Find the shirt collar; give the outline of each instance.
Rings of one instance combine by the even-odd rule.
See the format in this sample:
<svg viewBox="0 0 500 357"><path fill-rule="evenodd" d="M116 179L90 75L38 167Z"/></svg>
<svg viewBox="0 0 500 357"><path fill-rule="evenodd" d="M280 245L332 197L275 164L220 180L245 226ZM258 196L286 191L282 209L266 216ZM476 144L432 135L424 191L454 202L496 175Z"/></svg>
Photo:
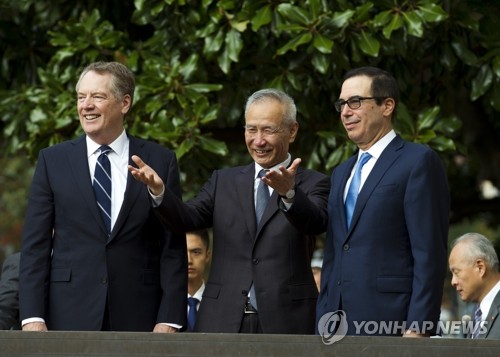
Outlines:
<svg viewBox="0 0 500 357"><path fill-rule="evenodd" d="M126 147L128 140L125 130L123 130L119 137L114 141L108 145L114 152L121 156L121 155ZM87 150L87 156L89 157L97 152L102 145L98 144L94 141L88 136L86 136Z"/></svg>
<svg viewBox="0 0 500 357"><path fill-rule="evenodd" d="M396 136L395 130L391 130L384 136L373 145L369 150L365 151L359 150L358 157L358 158L365 152L369 152L372 157L376 159L380 157L382 153L389 144Z"/></svg>
<svg viewBox="0 0 500 357"><path fill-rule="evenodd" d="M268 171L272 170L277 171L280 166L288 167L291 161L291 156L288 152L286 160L270 168L264 170ZM259 165L260 164L255 163L255 174L254 178L256 179L258 177L258 173L264 168Z"/></svg>
<svg viewBox="0 0 500 357"><path fill-rule="evenodd" d="M490 290L480 303L480 307L482 314L482 320L486 320L485 319L488 314L492 304L497 294L500 290L500 281L498 281L494 287Z"/></svg>

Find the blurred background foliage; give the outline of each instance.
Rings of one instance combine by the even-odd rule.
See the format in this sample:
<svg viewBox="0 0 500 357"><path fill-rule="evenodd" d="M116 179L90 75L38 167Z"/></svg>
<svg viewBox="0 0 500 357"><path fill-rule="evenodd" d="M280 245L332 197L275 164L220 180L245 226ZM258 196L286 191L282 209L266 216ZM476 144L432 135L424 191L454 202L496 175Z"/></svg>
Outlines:
<svg viewBox="0 0 500 357"><path fill-rule="evenodd" d="M447 168L452 196L451 239L466 228L485 233L499 245L500 204L496 187L500 187L500 119L500 39L498 32L500 9L496 0L302 0L290 1L268 0L110 0L104 1L22 0L14 1L0 0L0 165L0 249L6 253L19 248L28 189L38 150L82 134L77 116L74 87L83 66L95 60L116 60L128 65L136 75L137 87L133 110L127 118L127 129L130 134L156 141L174 150L178 155L185 198L193 196L214 169L250 163L243 136L243 110L246 97L262 87L275 87L287 91L296 101L300 126L299 138L291 149L294 156L302 157L304 165L329 174L334 167L354 153L355 148L348 140L332 103L338 98L342 76L348 69L364 65L381 66L398 77L402 93L402 101L395 124L398 131L405 139L430 145L440 154Z"/></svg>

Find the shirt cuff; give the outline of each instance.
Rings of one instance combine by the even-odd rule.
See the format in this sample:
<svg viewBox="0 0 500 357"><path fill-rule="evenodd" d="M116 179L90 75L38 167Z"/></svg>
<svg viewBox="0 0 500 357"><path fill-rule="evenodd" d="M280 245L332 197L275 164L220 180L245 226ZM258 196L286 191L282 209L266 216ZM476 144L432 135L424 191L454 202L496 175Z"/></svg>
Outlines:
<svg viewBox="0 0 500 357"><path fill-rule="evenodd" d="M154 195L148 187L148 190L149 192L153 202L153 207L157 207L160 206L163 200L164 195L165 191L165 186L163 186L163 188L162 192L158 195Z"/></svg>

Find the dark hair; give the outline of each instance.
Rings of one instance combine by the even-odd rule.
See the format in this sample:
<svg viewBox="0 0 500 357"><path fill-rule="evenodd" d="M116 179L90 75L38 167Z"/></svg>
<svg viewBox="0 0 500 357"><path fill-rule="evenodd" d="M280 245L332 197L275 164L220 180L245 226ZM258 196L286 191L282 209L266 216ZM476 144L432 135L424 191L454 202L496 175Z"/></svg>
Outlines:
<svg viewBox="0 0 500 357"><path fill-rule="evenodd" d="M85 67L82 72L76 85L76 91L78 91L81 80L84 75L92 71L102 75L102 74L111 73L111 78L110 89L116 99L121 100L126 95L130 95L132 104L135 88L135 80L133 72L126 66L118 62L103 62L101 61L92 63Z"/></svg>
<svg viewBox="0 0 500 357"><path fill-rule="evenodd" d="M210 244L209 233L207 229L200 229L202 230L198 230L187 232L187 234L190 234L198 236L202 241L202 242L208 251L209 250Z"/></svg>
<svg viewBox="0 0 500 357"><path fill-rule="evenodd" d="M344 76L343 81L353 77L362 76L366 76L372 79L371 88L371 97L377 97L376 102L379 106L383 100L382 98L392 98L395 102L395 107L393 117L400 99L399 87L395 78L388 72L376 67L365 66L353 69L347 72Z"/></svg>

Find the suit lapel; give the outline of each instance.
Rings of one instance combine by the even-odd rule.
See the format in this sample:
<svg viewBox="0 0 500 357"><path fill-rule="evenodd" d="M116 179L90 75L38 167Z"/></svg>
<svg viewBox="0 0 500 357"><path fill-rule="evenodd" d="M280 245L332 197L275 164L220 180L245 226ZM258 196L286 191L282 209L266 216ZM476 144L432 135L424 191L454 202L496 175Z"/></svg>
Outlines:
<svg viewBox="0 0 500 357"><path fill-rule="evenodd" d="M399 149L401 149L404 143L402 139L398 136L396 136L383 151L362 187L357 199L350 226L348 233L349 234L355 226L365 206L367 201L378 184L387 171L392 165L393 163L400 155Z"/></svg>
<svg viewBox="0 0 500 357"><path fill-rule="evenodd" d="M256 225L253 187L255 174L254 163L252 163L242 169L239 173L234 179L234 184L237 191L240 203L242 207L242 212L244 212L244 220L248 230L254 238L257 229Z"/></svg>
<svg viewBox="0 0 500 357"><path fill-rule="evenodd" d="M478 338L486 338L490 332L491 330L492 325L496 322L496 323L500 323L500 322L496 321L498 317L500 309L500 292L498 292L494 299L487 316L485 320L487 330L485 334L479 334Z"/></svg>
<svg viewBox="0 0 500 357"><path fill-rule="evenodd" d="M74 145L67 153L68 164L73 172L78 189L81 191L83 199L85 202L100 228L105 232L107 231L99 211L92 186L92 179L90 175L88 158L87 155L87 148L85 136L81 136L73 141Z"/></svg>
<svg viewBox="0 0 500 357"><path fill-rule="evenodd" d="M137 182L129 172L127 175L127 182L122 205L108 242L112 240L125 222L139 195L144 188L144 184ZM139 140L129 135L129 164L135 165L131 159L132 155L138 155L145 162L149 162L149 154L144 149Z"/></svg>

